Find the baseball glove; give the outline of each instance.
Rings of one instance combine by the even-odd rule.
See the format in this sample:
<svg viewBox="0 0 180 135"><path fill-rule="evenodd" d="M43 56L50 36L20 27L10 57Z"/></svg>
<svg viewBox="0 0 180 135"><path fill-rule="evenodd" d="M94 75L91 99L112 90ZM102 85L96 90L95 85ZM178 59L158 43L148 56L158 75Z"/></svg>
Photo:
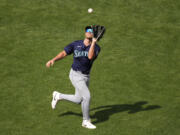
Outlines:
<svg viewBox="0 0 180 135"><path fill-rule="evenodd" d="M92 28L93 30L93 34L94 38L95 38L99 41L103 36L105 32L105 27L103 26L97 25L93 25Z"/></svg>

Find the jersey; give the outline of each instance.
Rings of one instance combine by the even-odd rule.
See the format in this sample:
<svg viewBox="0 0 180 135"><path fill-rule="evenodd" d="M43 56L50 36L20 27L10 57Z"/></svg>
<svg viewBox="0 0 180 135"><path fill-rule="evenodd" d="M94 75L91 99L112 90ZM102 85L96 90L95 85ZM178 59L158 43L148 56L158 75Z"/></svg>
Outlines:
<svg viewBox="0 0 180 135"><path fill-rule="evenodd" d="M100 52L100 46L96 44L95 45L95 56L91 61L88 57L88 53L91 45L87 46L85 46L83 42L85 40L77 40L79 41L75 41L65 47L64 49L68 56L69 55L73 53L73 61L72 68L73 70L82 72L84 74L89 74L93 63L94 61L97 57Z"/></svg>

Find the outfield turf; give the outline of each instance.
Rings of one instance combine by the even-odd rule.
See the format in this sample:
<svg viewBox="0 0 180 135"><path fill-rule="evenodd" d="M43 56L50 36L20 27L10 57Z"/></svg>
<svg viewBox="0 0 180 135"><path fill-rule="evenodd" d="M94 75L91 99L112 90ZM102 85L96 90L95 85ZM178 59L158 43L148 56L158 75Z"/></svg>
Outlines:
<svg viewBox="0 0 180 135"><path fill-rule="evenodd" d="M87 0L0 0L0 135L180 135L180 86L179 82L180 78L180 0ZM74 93L74 89L68 77L72 61L72 55L56 63L54 67L47 69L44 64L56 55L68 44L75 40L79 40L84 38L84 27L91 24L97 24L104 25L107 29L105 36L99 43L101 47L101 52L92 69L90 88L92 97L90 111L92 121L97 126L97 130L89 130L81 127L82 118L80 105L78 105L65 101L58 104L56 109L52 110L50 104L53 90L59 90L60 92L69 94ZM87 9L91 7L95 11L91 14L87 14Z"/></svg>

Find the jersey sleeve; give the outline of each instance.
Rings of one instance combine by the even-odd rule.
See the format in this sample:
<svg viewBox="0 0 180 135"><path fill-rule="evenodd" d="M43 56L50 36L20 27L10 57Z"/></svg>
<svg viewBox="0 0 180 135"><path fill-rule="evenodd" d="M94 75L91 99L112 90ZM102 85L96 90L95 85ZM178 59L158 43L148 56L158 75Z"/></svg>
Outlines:
<svg viewBox="0 0 180 135"><path fill-rule="evenodd" d="M72 54L74 50L74 42L64 47L64 49L67 54L68 55Z"/></svg>
<svg viewBox="0 0 180 135"><path fill-rule="evenodd" d="M97 45L96 44L95 53L95 58L97 58L101 50L101 48Z"/></svg>

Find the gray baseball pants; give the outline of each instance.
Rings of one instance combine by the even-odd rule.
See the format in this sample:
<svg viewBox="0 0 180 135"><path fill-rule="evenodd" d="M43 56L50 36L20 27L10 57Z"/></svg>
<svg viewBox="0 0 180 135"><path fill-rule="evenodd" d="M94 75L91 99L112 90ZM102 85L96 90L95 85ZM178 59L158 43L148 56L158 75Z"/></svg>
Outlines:
<svg viewBox="0 0 180 135"><path fill-rule="evenodd" d="M89 114L90 98L91 98L90 96L90 92L88 88L89 84L89 75L82 74L82 73L78 71L74 71L72 68L70 71L69 77L72 83L75 88L75 93L74 95L62 94L61 92L60 97L61 98L65 100L73 102L78 104L82 104L81 105L83 116L83 120L88 120L90 119Z"/></svg>

